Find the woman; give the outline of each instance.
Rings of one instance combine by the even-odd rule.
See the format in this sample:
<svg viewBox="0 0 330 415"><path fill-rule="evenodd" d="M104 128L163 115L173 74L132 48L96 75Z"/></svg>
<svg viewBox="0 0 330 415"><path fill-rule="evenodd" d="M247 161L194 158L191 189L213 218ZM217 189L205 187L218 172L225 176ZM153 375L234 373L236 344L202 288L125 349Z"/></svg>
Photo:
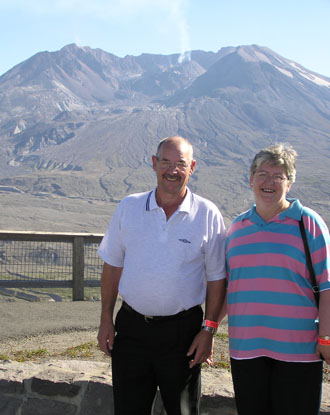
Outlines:
<svg viewBox="0 0 330 415"><path fill-rule="evenodd" d="M290 145L277 144L260 151L255 157L250 169L250 185L254 192L255 204L251 209L236 218L229 229L227 245L228 291L227 295L231 364L236 403L239 415L315 415L319 413L322 377L322 364L320 353L330 365L330 264L330 241L328 229L319 215L311 209L302 206L299 200L286 197L295 178L295 162L297 154ZM319 311L314 300L299 224L301 217L304 224L320 294ZM315 321L319 314L319 332Z"/></svg>

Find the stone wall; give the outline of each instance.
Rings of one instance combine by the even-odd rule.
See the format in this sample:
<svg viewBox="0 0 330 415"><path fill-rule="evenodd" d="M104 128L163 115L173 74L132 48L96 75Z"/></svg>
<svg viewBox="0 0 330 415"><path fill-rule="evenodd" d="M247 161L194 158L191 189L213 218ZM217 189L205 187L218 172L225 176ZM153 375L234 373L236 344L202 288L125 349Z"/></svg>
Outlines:
<svg viewBox="0 0 330 415"><path fill-rule="evenodd" d="M107 363L76 360L70 361L65 360L61 361L50 361L42 363L20 363L9 361L0 361L0 415L113 415L113 401L111 371ZM237 415L234 402L231 376L226 370L207 368L202 370L202 386L201 415ZM330 415L330 384L324 384L321 415ZM166 415L159 394L154 404L153 415Z"/></svg>
<svg viewBox="0 0 330 415"><path fill-rule="evenodd" d="M0 363L0 415L113 415L113 401L111 372L108 364L103 362L78 361L57 361L41 363L21 363L6 361ZM230 376L228 372L217 370L216 375L210 376L207 368L203 378L202 415L213 415L221 413L223 415L235 415L236 413ZM166 415L159 394L154 404L153 415ZM221 394L216 393L216 389L220 390L221 383Z"/></svg>

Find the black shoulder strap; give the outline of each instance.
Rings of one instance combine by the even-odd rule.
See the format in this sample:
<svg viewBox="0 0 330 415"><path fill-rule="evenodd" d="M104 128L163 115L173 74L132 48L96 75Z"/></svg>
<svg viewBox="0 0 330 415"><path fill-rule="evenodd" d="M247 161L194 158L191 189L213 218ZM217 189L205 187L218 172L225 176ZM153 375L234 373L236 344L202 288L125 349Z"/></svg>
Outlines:
<svg viewBox="0 0 330 415"><path fill-rule="evenodd" d="M306 235L303 219L301 218L300 222L299 220L299 225L304 245L306 257L306 260L307 264L310 274L315 300L317 307L319 307L319 289L316 282L315 272L314 271L309 248Z"/></svg>

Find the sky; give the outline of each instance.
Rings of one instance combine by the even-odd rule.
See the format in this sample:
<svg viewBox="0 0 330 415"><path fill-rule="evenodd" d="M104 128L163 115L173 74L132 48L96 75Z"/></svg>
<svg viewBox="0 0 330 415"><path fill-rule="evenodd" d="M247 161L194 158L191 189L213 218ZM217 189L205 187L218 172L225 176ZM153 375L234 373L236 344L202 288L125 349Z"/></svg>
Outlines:
<svg viewBox="0 0 330 415"><path fill-rule="evenodd" d="M45 51L54 52L71 43L92 48L99 48L120 57L145 53L168 55L193 50L211 51L216 52L223 47L255 44L268 47L283 57L290 59L317 73L330 77L330 0L86 0L0 0L0 75L39 52Z"/></svg>

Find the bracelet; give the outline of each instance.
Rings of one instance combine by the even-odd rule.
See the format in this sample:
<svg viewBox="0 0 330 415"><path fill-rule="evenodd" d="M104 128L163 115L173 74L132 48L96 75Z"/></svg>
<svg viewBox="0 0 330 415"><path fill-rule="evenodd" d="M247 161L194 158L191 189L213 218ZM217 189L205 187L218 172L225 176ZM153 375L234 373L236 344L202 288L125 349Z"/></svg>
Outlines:
<svg viewBox="0 0 330 415"><path fill-rule="evenodd" d="M326 335L328 336L319 336L319 339L326 340L330 340L330 336Z"/></svg>
<svg viewBox="0 0 330 415"><path fill-rule="evenodd" d="M216 334L217 329L215 328L214 328L207 326L203 326L202 329L203 330L207 331L211 333L212 333L212 335Z"/></svg>
<svg viewBox="0 0 330 415"><path fill-rule="evenodd" d="M202 329L210 332L214 335L217 332L218 324L217 322L209 320L204 320L202 324Z"/></svg>
<svg viewBox="0 0 330 415"><path fill-rule="evenodd" d="M330 339L325 339L321 337L318 338L318 343L321 345L326 346L330 346ZM323 336L326 337L330 337L328 336Z"/></svg>
<svg viewBox="0 0 330 415"><path fill-rule="evenodd" d="M219 324L217 323L219 322L208 320L204 320L202 324L203 327L209 327L217 329Z"/></svg>

